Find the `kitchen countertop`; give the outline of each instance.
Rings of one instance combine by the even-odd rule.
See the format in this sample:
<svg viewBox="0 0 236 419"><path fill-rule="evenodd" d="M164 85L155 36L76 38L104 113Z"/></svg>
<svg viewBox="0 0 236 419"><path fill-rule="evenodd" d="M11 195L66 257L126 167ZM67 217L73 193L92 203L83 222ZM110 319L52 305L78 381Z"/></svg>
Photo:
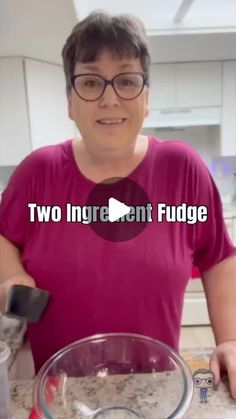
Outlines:
<svg viewBox="0 0 236 419"><path fill-rule="evenodd" d="M231 398L229 393L227 380L224 380L216 391L212 389L209 389L208 398L208 403L200 404L199 389L194 388L194 393L192 401L186 417L188 419L236 419L236 401ZM13 419L28 419L32 404L32 393L33 381L15 381L11 383L11 395ZM196 349L183 351L182 355L188 364L192 372L200 368L207 368L209 357L211 350L205 350L201 348L201 351ZM137 389L138 397L145 403L147 403L148 396L150 396L150 385L147 383L147 398L142 390L138 395L138 386L135 382L135 389ZM152 419L154 416L147 414L144 419ZM73 393L75 386L72 384L70 396ZM162 384L161 389L164 395L167 395ZM85 383L84 388L85 394L87 389L87 388ZM80 418L76 414L73 418ZM127 395L126 389L123 394ZM100 397L96 393L95 397ZM120 419L124 419L123 415Z"/></svg>
<svg viewBox="0 0 236 419"><path fill-rule="evenodd" d="M223 382L217 391L208 395L208 404L202 404L200 403L198 391L194 390L194 396L187 414L187 419L236 419L236 402L230 398L227 387ZM32 404L32 381L22 381L20 382L12 382L11 386L12 402L12 411L14 419L28 419Z"/></svg>

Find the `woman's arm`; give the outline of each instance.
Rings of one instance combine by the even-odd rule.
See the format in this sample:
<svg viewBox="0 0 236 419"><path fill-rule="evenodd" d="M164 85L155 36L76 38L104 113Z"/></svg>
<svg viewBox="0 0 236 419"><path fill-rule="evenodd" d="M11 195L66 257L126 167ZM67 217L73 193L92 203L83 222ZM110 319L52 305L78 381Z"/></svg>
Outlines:
<svg viewBox="0 0 236 419"><path fill-rule="evenodd" d="M236 340L236 257L232 256L225 259L206 272L202 274L202 279L208 305L209 315L215 338L216 344L229 340Z"/></svg>
<svg viewBox="0 0 236 419"><path fill-rule="evenodd" d="M216 384L219 383L221 370L226 371L229 377L231 393L234 398L236 398L236 256L232 257L228 257L214 266L214 267L202 274L202 278L207 300L209 315L217 347L214 351L211 358L211 368L214 373Z"/></svg>
<svg viewBox="0 0 236 419"><path fill-rule="evenodd" d="M8 291L11 286L17 284L30 286L35 288L35 283L32 277L25 271L21 261L21 257L20 252L17 247L4 237L0 234L0 287L1 285L0 294L0 311L4 311L5 304Z"/></svg>

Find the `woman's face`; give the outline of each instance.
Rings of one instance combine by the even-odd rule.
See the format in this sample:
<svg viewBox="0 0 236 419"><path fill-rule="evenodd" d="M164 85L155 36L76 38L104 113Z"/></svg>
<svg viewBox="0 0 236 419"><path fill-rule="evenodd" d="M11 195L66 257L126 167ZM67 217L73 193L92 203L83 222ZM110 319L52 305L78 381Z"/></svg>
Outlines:
<svg viewBox="0 0 236 419"><path fill-rule="evenodd" d="M127 148L135 141L143 124L143 120L148 113L148 89L146 85L140 95L134 99L130 100L121 99L115 92L112 86L108 84L103 94L98 100L92 102L85 101L77 95L73 88L68 96L68 104L69 116L76 124L84 141L92 146L102 150L119 150ZM85 74L85 73L96 74L110 80L119 73L128 72L143 72L140 59L130 58L119 59L111 55L110 51L104 50L100 55L96 61L89 63L78 63L75 67L74 75Z"/></svg>

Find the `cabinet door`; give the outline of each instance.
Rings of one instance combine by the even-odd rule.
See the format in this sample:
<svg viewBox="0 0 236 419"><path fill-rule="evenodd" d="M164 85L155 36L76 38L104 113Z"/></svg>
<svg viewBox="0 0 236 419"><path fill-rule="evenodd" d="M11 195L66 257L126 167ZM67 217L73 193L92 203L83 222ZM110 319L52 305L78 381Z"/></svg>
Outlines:
<svg viewBox="0 0 236 419"><path fill-rule="evenodd" d="M221 106L222 65L218 62L206 62L202 63L187 63L175 64L177 95L177 107L210 107Z"/></svg>
<svg viewBox="0 0 236 419"><path fill-rule="evenodd" d="M32 143L32 148L35 149L45 145L55 144L74 137L74 123L69 119L67 111L67 103L65 85L65 79L62 66L51 64L29 59L25 60L26 71L27 89L29 108L30 123Z"/></svg>
<svg viewBox="0 0 236 419"><path fill-rule="evenodd" d="M201 107L197 108L191 107L186 108L182 107L176 109L172 108L166 109L160 109L150 110L149 115L145 119L143 124L144 128L167 127L180 127L209 125L220 125L221 121L221 107L209 107L205 108Z"/></svg>
<svg viewBox="0 0 236 419"><path fill-rule="evenodd" d="M160 64L156 65L151 65L151 79L150 92L149 99L150 109L157 109L176 108L176 98L175 75L175 69L173 65L163 65Z"/></svg>
<svg viewBox="0 0 236 419"><path fill-rule="evenodd" d="M1 58L0 61L0 166L15 166L29 153L31 149L26 97L24 79L24 74L23 61L19 58Z"/></svg>
<svg viewBox="0 0 236 419"><path fill-rule="evenodd" d="M221 156L236 156L236 61L231 62L225 62L223 68L223 91L222 110L221 145Z"/></svg>

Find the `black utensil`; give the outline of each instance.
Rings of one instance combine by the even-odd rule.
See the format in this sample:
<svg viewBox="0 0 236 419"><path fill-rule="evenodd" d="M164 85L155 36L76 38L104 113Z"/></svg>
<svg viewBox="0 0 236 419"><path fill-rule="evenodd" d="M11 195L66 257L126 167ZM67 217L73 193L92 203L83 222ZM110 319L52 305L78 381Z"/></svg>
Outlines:
<svg viewBox="0 0 236 419"><path fill-rule="evenodd" d="M48 291L42 289L29 287L24 285L13 285L8 292L4 315L5 314L12 317L17 317L24 318L27 322L32 323L37 323L40 319L43 313L49 302L50 294Z"/></svg>

